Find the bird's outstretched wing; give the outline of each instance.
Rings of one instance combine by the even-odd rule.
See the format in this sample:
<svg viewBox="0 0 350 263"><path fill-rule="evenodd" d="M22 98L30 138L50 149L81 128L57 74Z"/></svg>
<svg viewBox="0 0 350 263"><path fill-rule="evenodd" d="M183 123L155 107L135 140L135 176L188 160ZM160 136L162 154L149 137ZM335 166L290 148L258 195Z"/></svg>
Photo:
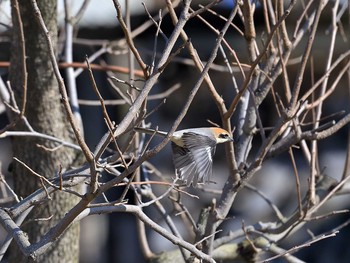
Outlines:
<svg viewBox="0 0 350 263"><path fill-rule="evenodd" d="M184 147L179 146L172 141L173 159L175 167L175 171L177 178L181 179L187 186L193 185L195 188L198 183L208 183L212 174L212 168L213 156L215 152L216 144L214 140L206 136L191 132L183 133L182 139L184 143Z"/></svg>

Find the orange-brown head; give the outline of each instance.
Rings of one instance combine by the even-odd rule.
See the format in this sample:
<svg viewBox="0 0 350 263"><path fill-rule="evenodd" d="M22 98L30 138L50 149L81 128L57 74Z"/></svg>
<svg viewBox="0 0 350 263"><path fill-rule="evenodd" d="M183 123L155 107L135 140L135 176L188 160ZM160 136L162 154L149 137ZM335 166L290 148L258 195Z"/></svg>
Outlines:
<svg viewBox="0 0 350 263"><path fill-rule="evenodd" d="M213 134L216 140L216 142L217 144L222 143L233 141L233 139L229 132L221 128L216 127L213 127L209 128Z"/></svg>

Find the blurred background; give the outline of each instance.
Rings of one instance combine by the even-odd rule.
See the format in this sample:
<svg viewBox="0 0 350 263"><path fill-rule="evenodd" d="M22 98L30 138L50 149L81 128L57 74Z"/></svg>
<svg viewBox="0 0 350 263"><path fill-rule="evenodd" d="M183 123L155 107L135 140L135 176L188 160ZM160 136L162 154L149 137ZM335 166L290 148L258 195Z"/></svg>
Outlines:
<svg viewBox="0 0 350 263"><path fill-rule="evenodd" d="M106 262L143 262L136 231L136 220L132 214L114 213L107 215L95 215L84 219L81 224L81 263ZM123 33L116 18L116 12L111 0L92 0L79 24L76 28L74 43L74 61L83 62L86 55L90 56L99 50L107 40L117 42L113 50L102 55L94 62L128 67L127 53L117 43L123 39ZM189 54L184 50L180 55L182 59L170 64L152 91L152 95L163 92L177 84L182 85L168 97L166 103L147 119L152 127L159 126L160 130L167 131L181 110L188 92L198 78L198 72L189 62ZM268 161L250 183L266 194L286 214L292 213L297 206L297 202L290 202L291 197L296 201L295 182L292 166L286 153ZM89 147L93 149L107 131L99 103L94 106L86 105L88 101L97 99L85 70L77 79L80 108L83 120L85 137ZM260 197L245 188L239 194L230 214L232 218L223 224L223 234L241 227L243 219L246 225L272 220L272 215L267 205ZM319 242L295 254L307 262L350 262L350 253L347 247L350 235L348 226L335 237ZM346 155L347 128L320 143L320 157L325 174L339 180L342 174ZM204 84L179 128L210 126L207 120L220 124L220 115ZM197 19L193 19L185 28L201 58L205 61L209 56L216 38L215 34ZM323 15L313 49L315 76L323 74L327 47L329 40L327 15ZM0 61L9 61L11 32L9 1L0 1ZM225 98L227 105L233 98L231 76L223 69L225 61L219 56L215 62L217 69L212 69L210 75L218 91ZM335 92L328 101L325 108L325 115L341 111L349 112L349 87L344 77L343 88ZM134 39L136 45L145 61L150 63L152 59L156 27L152 26ZM213 180L218 184L212 186L213 189L221 189L228 175L224 157L224 148L220 145L216 151ZM174 177L170 145L150 161L161 171L163 177ZM107 74L102 71L94 71L94 75L103 98L107 100L121 99L107 81ZM233 30L229 30L226 39L242 61L247 62L246 42ZM146 23L149 19L140 1L129 1L132 18L131 19L132 28L136 28ZM11 181L7 168L12 159L11 150L11 139L0 139L0 158L2 173ZM267 98L260 109L261 117L265 127L274 125L277 116L273 104L272 98ZM325 232L349 218L349 214L342 214L320 222L311 229L315 234ZM173 249L174 245L150 230L149 237L151 247L154 252ZM310 237L307 224L303 229L283 244L287 249L308 240ZM117 123L121 120L128 109L128 105L108 105L108 111L112 119ZM324 208L325 213L330 206L334 210L349 209L350 202L349 198L340 196L332 200L328 206ZM299 170L303 186L307 186L308 168L302 155L296 152L298 167L304 167ZM335 57L349 49L349 35L340 35L336 45ZM213 9L218 13L226 17L232 8L234 1L223 1ZM163 0L145 2L150 13L154 15L165 6ZM204 16L215 28L220 29L225 23L216 17L205 12ZM168 36L172 32L173 26L168 16L164 16L161 29ZM302 10L302 5L298 4L286 21L294 24L296 19ZM196 192L203 204L210 204L211 197L197 189ZM263 28L264 22L262 10L256 10L255 23ZM0 127L4 127L8 121L3 107L0 103ZM62 28L64 18L63 1L59 1L58 11ZM311 86L312 77L306 73L302 87L304 90ZM190 199L185 201L193 212L195 220L199 212ZM349 14L343 18L343 32L349 32ZM298 69L297 65L288 67L291 82ZM72 13L80 7L82 1L75 0L71 3ZM0 70L1 77L6 81L8 70L4 65ZM157 107L161 100L149 101L149 109ZM119 192L108 192L109 199L118 198ZM128 75L119 73L112 73L119 78L127 80ZM157 51L161 52L164 42L159 39ZM148 208L146 211L157 217L155 209ZM259 146L259 138L253 142L253 148ZM59 45L58 55L62 55L63 47ZM141 88L143 83L135 81L135 85ZM242 85L242 79L237 77L238 86ZM256 36L264 38L261 31ZM222 174L227 176L218 177L214 174ZM347 0L340 3L346 7ZM235 24L243 26L238 19ZM192 1L198 4L207 1ZM126 5L121 1L124 10ZM273 262L284 262L282 259ZM283 80L278 80L276 86Z"/></svg>

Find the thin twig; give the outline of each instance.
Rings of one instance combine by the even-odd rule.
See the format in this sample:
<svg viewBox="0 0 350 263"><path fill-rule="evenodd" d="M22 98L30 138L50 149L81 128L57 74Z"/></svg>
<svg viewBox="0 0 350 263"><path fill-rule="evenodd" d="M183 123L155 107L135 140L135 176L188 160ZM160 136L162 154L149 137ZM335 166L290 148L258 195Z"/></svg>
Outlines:
<svg viewBox="0 0 350 263"><path fill-rule="evenodd" d="M137 61L143 72L144 77L146 78L148 77L147 66L143 61L140 54L139 53L135 46L130 33L125 22L123 18L121 6L118 0L113 0L114 5L117 12L117 17L125 36L127 42L130 49L134 55Z"/></svg>
<svg viewBox="0 0 350 263"><path fill-rule="evenodd" d="M331 237L335 237L338 233L340 231L336 231L329 234L325 235L323 235L323 234L312 240L296 246L283 252L284 253L279 253L278 255L274 256L259 262L259 263L264 262L269 262L278 258L283 257L289 254L294 253L298 251L303 248L308 247L315 243L320 241Z"/></svg>
<svg viewBox="0 0 350 263"><path fill-rule="evenodd" d="M21 76L23 77L21 85L23 90L22 97L22 106L20 112L19 118L21 118L25 113L26 104L27 100L27 84L28 76L26 58L26 53L25 40L23 26L22 19L20 13L19 5L17 0L13 0L13 7L15 11L16 17L18 23L18 27L17 29L19 33L20 52L21 62Z"/></svg>
<svg viewBox="0 0 350 263"><path fill-rule="evenodd" d="M102 109L103 114L109 128L109 129L113 129L114 127L114 126L109 116L105 105L104 100L98 89L95 79L93 75L92 68L91 70L90 64L87 57L85 58L88 69L90 80L92 84L93 89L97 96L100 102Z"/></svg>
<svg viewBox="0 0 350 263"><path fill-rule="evenodd" d="M1 173L1 169L0 172L0 183L4 184L6 188L11 194L17 203L21 202L20 201L20 200L18 196L10 186L5 179L4 175ZM1 162L0 164L0 170L1 168Z"/></svg>
<svg viewBox="0 0 350 263"><path fill-rule="evenodd" d="M38 178L43 182L44 182L52 187L56 189L59 189L60 187L54 184L44 176L41 175L36 172L26 164L22 161L15 157L13 157L13 159L22 165L27 169L29 170L29 172Z"/></svg>
<svg viewBox="0 0 350 263"><path fill-rule="evenodd" d="M47 135L42 133L29 131L5 131L4 133L0 134L0 138L13 137L35 137L40 138L58 143L60 145L71 148L76 150L81 151L81 147L73 143L62 140L53 136Z"/></svg>
<svg viewBox="0 0 350 263"><path fill-rule="evenodd" d="M302 215L303 217L303 212L302 201L300 185L300 179L296 163L293 152L292 148L291 147L288 152L292 163L294 174L296 185L297 194L298 206L299 212L301 217Z"/></svg>

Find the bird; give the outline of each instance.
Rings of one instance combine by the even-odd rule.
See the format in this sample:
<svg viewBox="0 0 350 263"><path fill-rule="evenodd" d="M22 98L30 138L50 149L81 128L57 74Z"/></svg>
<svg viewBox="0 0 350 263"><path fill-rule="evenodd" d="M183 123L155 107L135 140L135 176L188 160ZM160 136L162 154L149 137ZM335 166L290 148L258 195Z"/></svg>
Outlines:
<svg viewBox="0 0 350 263"><path fill-rule="evenodd" d="M199 184L209 184L212 173L213 156L214 156L217 144L234 141L233 139L228 131L218 127L201 127L199 128L192 128L175 131L170 138L172 148L176 179L178 179L188 187L192 185L194 188ZM167 132L160 131L146 128L136 127L135 126L134 131L155 135L166 136Z"/></svg>

